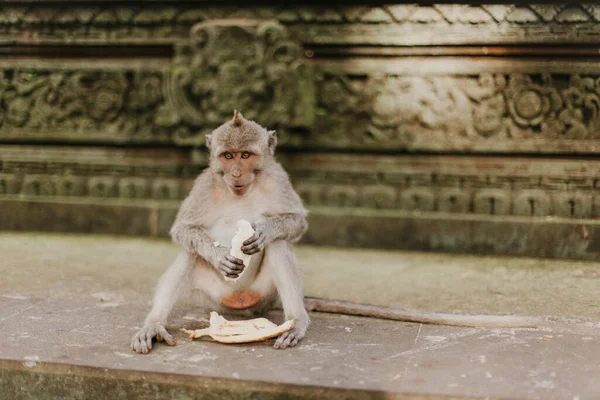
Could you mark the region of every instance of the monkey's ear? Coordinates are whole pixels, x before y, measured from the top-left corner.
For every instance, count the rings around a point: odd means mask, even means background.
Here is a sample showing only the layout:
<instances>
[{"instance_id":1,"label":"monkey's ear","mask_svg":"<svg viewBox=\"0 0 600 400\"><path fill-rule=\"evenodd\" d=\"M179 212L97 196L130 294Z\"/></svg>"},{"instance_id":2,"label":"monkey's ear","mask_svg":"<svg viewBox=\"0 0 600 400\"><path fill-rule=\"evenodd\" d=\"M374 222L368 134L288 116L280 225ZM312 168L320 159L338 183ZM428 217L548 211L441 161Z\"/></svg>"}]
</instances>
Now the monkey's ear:
<instances>
[{"instance_id":1,"label":"monkey's ear","mask_svg":"<svg viewBox=\"0 0 600 400\"><path fill-rule=\"evenodd\" d=\"M212 148L212 134L206 134L205 137L205 141L206 145L209 150Z\"/></svg>"},{"instance_id":2,"label":"monkey's ear","mask_svg":"<svg viewBox=\"0 0 600 400\"><path fill-rule=\"evenodd\" d=\"M277 140L276 131L274 130L266 132L269 134L268 141L268 147L271 155L274 155L275 153L275 149L277 145Z\"/></svg>"}]
</instances>

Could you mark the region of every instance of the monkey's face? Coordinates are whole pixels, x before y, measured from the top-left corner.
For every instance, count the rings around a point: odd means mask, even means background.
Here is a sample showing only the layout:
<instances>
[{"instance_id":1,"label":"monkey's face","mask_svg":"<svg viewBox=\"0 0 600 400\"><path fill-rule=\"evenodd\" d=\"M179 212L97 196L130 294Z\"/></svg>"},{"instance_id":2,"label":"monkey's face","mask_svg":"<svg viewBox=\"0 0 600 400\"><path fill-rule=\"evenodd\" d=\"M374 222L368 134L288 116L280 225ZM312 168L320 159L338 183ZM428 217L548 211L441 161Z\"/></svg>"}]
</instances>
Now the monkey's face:
<instances>
[{"instance_id":1,"label":"monkey's face","mask_svg":"<svg viewBox=\"0 0 600 400\"><path fill-rule=\"evenodd\" d=\"M255 150L248 149L236 150L231 150L225 149L219 153L218 157L220 166L217 171L222 176L230 191L237 196L244 196L250 189L255 180L257 173L260 169L261 157Z\"/></svg>"}]
</instances>

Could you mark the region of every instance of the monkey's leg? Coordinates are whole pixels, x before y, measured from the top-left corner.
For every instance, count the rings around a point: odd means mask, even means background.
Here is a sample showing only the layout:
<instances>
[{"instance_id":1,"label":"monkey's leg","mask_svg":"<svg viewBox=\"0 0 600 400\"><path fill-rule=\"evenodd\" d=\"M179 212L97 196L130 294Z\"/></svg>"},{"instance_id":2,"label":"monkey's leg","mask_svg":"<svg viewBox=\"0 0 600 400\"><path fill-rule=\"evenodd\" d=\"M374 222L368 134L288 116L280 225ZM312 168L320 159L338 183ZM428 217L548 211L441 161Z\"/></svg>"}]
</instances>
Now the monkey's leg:
<instances>
[{"instance_id":1,"label":"monkey's leg","mask_svg":"<svg viewBox=\"0 0 600 400\"><path fill-rule=\"evenodd\" d=\"M279 240L271 243L265 249L265 255L262 267L271 271L286 319L295 319L295 324L293 329L281 335L277 340L274 347L283 349L289 346L293 348L305 335L310 322L308 314L305 308L302 290L302 280L299 265L290 242Z\"/></svg>"},{"instance_id":2,"label":"monkey's leg","mask_svg":"<svg viewBox=\"0 0 600 400\"><path fill-rule=\"evenodd\" d=\"M177 300L182 291L186 288L189 274L193 267L194 263L193 257L182 251L164 273L159 280L154 296L152 309L146 319L143 328L135 334L131 342L131 349L137 353L142 353L147 354L152 348L152 341L155 336L158 342L165 341L169 346L174 346L176 343L172 336L168 333L165 327L169 313Z\"/></svg>"}]
</instances>

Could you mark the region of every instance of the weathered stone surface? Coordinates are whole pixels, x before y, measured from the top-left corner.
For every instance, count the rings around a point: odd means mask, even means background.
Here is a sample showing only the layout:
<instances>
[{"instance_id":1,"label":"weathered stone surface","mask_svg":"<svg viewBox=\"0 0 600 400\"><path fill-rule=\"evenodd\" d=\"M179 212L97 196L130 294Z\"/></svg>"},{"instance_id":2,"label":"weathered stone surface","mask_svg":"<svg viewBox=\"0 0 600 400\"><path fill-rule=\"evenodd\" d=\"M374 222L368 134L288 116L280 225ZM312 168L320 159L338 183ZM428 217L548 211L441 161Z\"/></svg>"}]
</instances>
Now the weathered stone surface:
<instances>
[{"instance_id":1,"label":"weathered stone surface","mask_svg":"<svg viewBox=\"0 0 600 400\"><path fill-rule=\"evenodd\" d=\"M191 398L201 400L233 399L237 400L250 399L323 399L342 400L350 398L364 400L393 399L404 400L469 400L475 397L389 393L377 390L326 388L315 386L271 383L267 384L261 380L241 381L229 378L206 377L175 373L163 373L72 365L61 363L40 363L33 367L23 366L24 361L0 360L0 394L14 400L27 399L63 399L70 400L105 399L108 395L112 399L135 400L160 399L186 400Z\"/></svg>"},{"instance_id":2,"label":"weathered stone surface","mask_svg":"<svg viewBox=\"0 0 600 400\"><path fill-rule=\"evenodd\" d=\"M103 233L154 236L158 234L159 230L158 216L159 212L156 205L106 203L64 202L42 201L0 200L1 230L56 232ZM160 231L165 236L166 232L163 224Z\"/></svg>"},{"instance_id":3,"label":"weathered stone surface","mask_svg":"<svg viewBox=\"0 0 600 400\"><path fill-rule=\"evenodd\" d=\"M449 213L459 215L477 215L483 218L512 216L519 217L533 217L530 222L539 222L550 216L592 219L600 216L594 202L597 197L597 177L600 172L600 164L594 160L578 160L570 158L548 159L517 157L511 158L497 157L439 156L407 155L399 156L347 155L328 153L281 154L282 161L291 173L296 189L309 206L324 206L340 208L362 208L372 210L399 210L419 212Z\"/></svg>"},{"instance_id":4,"label":"weathered stone surface","mask_svg":"<svg viewBox=\"0 0 600 400\"><path fill-rule=\"evenodd\" d=\"M344 210L323 208L314 210L309 217L309 224L311 228L303 239L304 243L345 247L360 246L377 248L488 254L499 254L543 257L600 260L600 222L596 220L587 220L576 223L560 220L535 222L517 218L498 218L456 217L431 214L414 214L403 212L375 212L368 210L352 209Z\"/></svg>"},{"instance_id":5,"label":"weathered stone surface","mask_svg":"<svg viewBox=\"0 0 600 400\"><path fill-rule=\"evenodd\" d=\"M278 158L290 174L296 189L309 207L329 207L445 213L460 215L533 217L532 222L543 221L547 216L574 219L591 219L599 217L597 179L600 174L600 162L589 159L564 158L556 159L494 157L405 155L401 156L322 153L294 153L278 152ZM137 201L171 201L176 204L186 197L196 176L207 166L207 154L203 152L193 155L184 150L124 150L84 147L0 146L0 196L6 199L55 199L59 201L114 200L123 205L133 204Z\"/></svg>"},{"instance_id":6,"label":"weathered stone surface","mask_svg":"<svg viewBox=\"0 0 600 400\"><path fill-rule=\"evenodd\" d=\"M574 59L557 62L551 50L496 48L475 53L450 46L486 40L482 33L500 29L533 44L544 35L526 33L549 24L565 25L568 29L583 22L597 25L598 7L587 5L517 7L513 5L473 6L447 5L305 8L297 12L300 26L278 16L280 10L244 10L234 13L229 6L209 8L184 18L184 5L165 6L150 10L114 9L107 5L89 11L81 4L70 12L87 18L70 19L50 7L41 15L39 9L21 9L5 18L7 26L26 18L25 33L45 25L97 25L100 30L116 24L116 49L122 49L121 34L139 29L159 29L162 24L177 26L186 36L168 38L174 57L165 60L163 49L149 62L98 59L89 64L78 60L50 58L40 49L35 62L4 61L1 69L0 142L44 141L202 146L205 133L210 132L238 107L246 115L279 132L281 144L293 149L318 148L359 151L513 152L598 154L600 98L597 92L600 69L579 56L598 56L581 47L580 54L565 46L560 51ZM406 38L408 33L427 36L423 44L432 45L432 37L443 37L446 42L430 57L412 57L420 53L393 53L400 46L419 44L414 41L381 44L389 47L348 47L349 29L358 29L354 36L370 37L359 29L376 29L378 37ZM438 29L467 28L465 41L440 33ZM333 29L329 34L308 35L294 28L314 30ZM327 37L337 56L333 58L320 45ZM384 25L400 31L385 36L379 30ZM512 55L542 55L546 58L506 58ZM165 46L161 40L148 38L150 44ZM361 57L360 50L367 49L371 57ZM148 52L140 50L140 57L148 57Z\"/></svg>"},{"instance_id":7,"label":"weathered stone surface","mask_svg":"<svg viewBox=\"0 0 600 400\"><path fill-rule=\"evenodd\" d=\"M300 45L292 40L285 26L273 21L242 19L230 19L196 24L191 28L189 44L178 44L171 68L165 77L165 95L167 100L156 117L155 123L166 127L175 132L173 140L178 145L204 145L204 136L228 119L235 108L241 110L248 119L260 121L261 125L278 130L280 143L285 143L290 139L285 131L311 127L314 117L314 82L311 69L303 60L303 51Z\"/></svg>"},{"instance_id":8,"label":"weathered stone surface","mask_svg":"<svg viewBox=\"0 0 600 400\"><path fill-rule=\"evenodd\" d=\"M11 340L10 352L0 352L0 395L13 399L103 399L108 396L115 399L338 399L459 400L482 399L482 392L490 395L485 398L498 399L530 390L532 383L524 380L518 389L504 390L506 384L483 391L481 386L469 388L465 379L457 386L449 384L459 377L459 370L470 374L469 382L480 381L480 352L497 361L501 357L495 349L497 340L485 336L498 336L483 330L459 330L345 317L314 316L312 330L312 340L306 340L296 348L285 352L272 349L272 341L258 344L227 346L212 342L188 340L178 329L183 326L199 326L198 322L183 319L181 314L171 326L178 343L174 348L159 346L149 355L136 355L129 350L128 341L136 321L133 312L144 313L139 304L128 308L112 307L110 313L92 303L47 302L20 312L12 321L11 328L2 332ZM447 360L438 364L434 359L453 359L452 351L435 356L427 339L428 335L440 336L465 350L471 347L463 341L479 339L477 352L468 353L452 375L448 376ZM592 366L576 370L581 374L576 381L560 380L558 390L536 389L539 393L565 392L594 393L594 387L574 388L575 383L595 372ZM566 335L562 345L580 353L583 333L575 331ZM535 349L545 345L537 332L519 332L518 340L530 343ZM518 372L497 364L491 371L514 379ZM515 355L519 348L509 339L504 339L504 348L510 349L502 358ZM415 374L422 375L434 362L436 367L424 383L415 382ZM22 308L25 301L16 302L0 298L0 309L9 306ZM31 346L34 340L44 340L45 346ZM407 360L418 368L405 367ZM279 319L278 315L270 314L268 318ZM539 372L545 376L549 373L540 368ZM92 329L98 334L90 335L87 330ZM577 376L573 369L568 376ZM74 310L83 315L73 315Z\"/></svg>"},{"instance_id":9,"label":"weathered stone surface","mask_svg":"<svg viewBox=\"0 0 600 400\"><path fill-rule=\"evenodd\" d=\"M536 315L600 320L599 302L600 296L600 262L496 256L485 256L427 252L337 248L299 244L294 248L301 266L305 296L427 311L452 313ZM3 257L0 261L0 292L13 297L45 298L49 300L97 302L101 300L105 307L135 303L149 305L157 280L178 254L179 248L168 239L112 235L64 234L0 232L0 247Z\"/></svg>"},{"instance_id":10,"label":"weathered stone surface","mask_svg":"<svg viewBox=\"0 0 600 400\"><path fill-rule=\"evenodd\" d=\"M163 240L83 235L14 235L0 234L0 274L0 331L4 345L0 347L0 399L48 399L225 398L402 399L524 398L529 399L597 398L600 393L595 379L600 372L600 349L597 300L599 263L491 257L459 256L401 252L327 249L298 246L298 254L304 269L307 294L331 296L358 301L380 302L424 310L551 315L559 316L538 329L476 329L434 326L312 313L313 322L307 336L297 348L283 351L272 349L272 342L227 346L207 340L190 341L179 329L205 327L207 314L192 304L179 304L168 326L178 342L174 348L158 344L150 355L136 355L128 349L129 340L144 319L155 282L178 249ZM275 323L283 318L277 311L268 315Z\"/></svg>"},{"instance_id":11,"label":"weathered stone surface","mask_svg":"<svg viewBox=\"0 0 600 400\"><path fill-rule=\"evenodd\" d=\"M551 64L541 73L526 63L516 62L508 66L499 65L494 72L472 72L469 59L454 59L459 68L452 74L436 69L440 59L423 60L418 71L411 64L409 73L401 65L396 69L386 60L364 63L358 60L322 64L317 60L309 65L302 60L302 51L298 44L287 39L284 27L278 24L236 25L199 24L194 27L192 35L216 36L212 42L199 44L198 38L192 36L191 44L178 46L176 55L167 71L138 71L123 65L122 70L104 71L102 63L80 70L78 66L69 69L61 64L46 67L4 68L3 117L0 121L0 140L5 142L48 141L166 144L174 146L202 146L205 135L228 118L234 108L241 109L246 115L279 132L281 146L298 149L315 147L347 150L468 152L599 153L600 98L597 92L600 70L588 67L586 73L565 73ZM231 36L242 46L217 56L221 39ZM242 51L247 41L255 42L259 49L248 56ZM265 43L261 35L271 34L282 36L273 43ZM209 64L220 58L232 58L215 69ZM273 58L278 52L287 52L287 58ZM236 32L243 32L244 40L235 39ZM511 68L523 71L511 74Z\"/></svg>"},{"instance_id":12,"label":"weathered stone surface","mask_svg":"<svg viewBox=\"0 0 600 400\"><path fill-rule=\"evenodd\" d=\"M0 13L3 29L0 33L0 42L8 44L60 44L64 43L93 44L108 44L171 43L186 37L191 24L212 19L235 18L266 19L278 20L290 27L304 42L335 44L383 44L406 45L508 43L566 43L597 42L599 34L597 23L600 19L600 8L594 4L536 4L528 5L504 4L414 4L354 5L318 5L302 4L290 8L255 4L252 8L241 8L231 4L208 5L202 2L170 2L153 0L142 3L142 8L120 3L117 8L112 1L99 1L93 5L83 2L70 2L69 7L57 6L48 1L29 1L24 4L6 4ZM28 35L18 35L18 28L27 25Z\"/></svg>"},{"instance_id":13,"label":"weathered stone surface","mask_svg":"<svg viewBox=\"0 0 600 400\"><path fill-rule=\"evenodd\" d=\"M377 248L488 254L502 254L543 257L600 260L600 221L591 219L583 220L554 219L533 221L527 218L484 217L446 214L377 210L351 208L313 207L308 219L310 227L302 243L331 246ZM58 201L43 198L36 200L0 200L0 230L55 232L102 233L169 237L168 233L179 206L179 202L145 202L127 203L103 200L93 201Z\"/></svg>"},{"instance_id":14,"label":"weathered stone surface","mask_svg":"<svg viewBox=\"0 0 600 400\"><path fill-rule=\"evenodd\" d=\"M234 107L278 133L281 157L309 208L326 207L344 210L344 215L360 214L354 230L365 229L387 213L373 210L399 211L390 217L396 234L404 234L406 223L433 230L444 220L451 229L442 234L424 229L416 247L592 258L600 245L587 220L600 218L599 165L594 157L600 153L600 73L594 44L600 43L600 7L592 4L386 4L320 5L301 3L294 7L270 4L243 6L231 3L143 1L135 5L101 1L96 3L32 0L19 4L9 2L0 9L0 52L7 55L0 62L0 197L16 207L2 224L12 229L42 229L166 235L177 203L186 196L196 175L207 165L203 135L227 119ZM545 247L528 234L548 224L547 217L558 218L564 237L542 234L552 245ZM347 233L326 243L370 246L380 242ZM92 203L99 206L105 218L95 223ZM81 216L70 216L69 204L76 204ZM40 213L40 222L26 221L31 212ZM417 213L433 213L433 224ZM322 241L322 231L310 232ZM515 239L508 234L514 224Z\"/></svg>"},{"instance_id":15,"label":"weathered stone surface","mask_svg":"<svg viewBox=\"0 0 600 400\"><path fill-rule=\"evenodd\" d=\"M411 155L400 156L278 152L278 157L290 174L296 189L311 212L307 243L335 245L431 250L595 259L600 258L600 241L597 228L599 213L597 186L600 164L596 160L567 158L558 159ZM3 146L0 167L0 229L128 234L167 236L180 203L187 195L195 178L206 165L206 153L198 153L194 156L183 150L128 150L60 147L55 149L38 146Z\"/></svg>"},{"instance_id":16,"label":"weathered stone surface","mask_svg":"<svg viewBox=\"0 0 600 400\"><path fill-rule=\"evenodd\" d=\"M316 119L314 131L321 133L310 137L310 141L329 148L344 148L356 150L386 150L486 152L594 153L600 150L597 137L600 133L595 105L600 103L600 98L595 90L597 77L592 75L549 73L487 73L482 71L474 76L459 71L470 64L469 59L455 59L458 66L457 74L449 75L441 70L427 73L428 65L434 65L442 60L420 60L420 72L395 71L390 63L378 70L377 61L364 64L357 60L355 65L351 62L331 64L332 73L325 73L317 90L317 114L324 116ZM520 66L518 61L508 70ZM352 78L352 74L360 74L360 78ZM344 74L343 69L352 69Z\"/></svg>"}]
</instances>

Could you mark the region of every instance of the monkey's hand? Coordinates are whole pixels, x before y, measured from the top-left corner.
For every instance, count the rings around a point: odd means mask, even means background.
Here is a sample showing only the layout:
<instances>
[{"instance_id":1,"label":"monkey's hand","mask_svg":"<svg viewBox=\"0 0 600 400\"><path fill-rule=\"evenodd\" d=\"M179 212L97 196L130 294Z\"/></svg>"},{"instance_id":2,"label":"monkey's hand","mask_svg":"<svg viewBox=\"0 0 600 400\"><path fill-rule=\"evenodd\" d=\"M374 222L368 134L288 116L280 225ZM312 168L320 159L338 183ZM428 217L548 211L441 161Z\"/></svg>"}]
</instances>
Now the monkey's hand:
<instances>
[{"instance_id":1,"label":"monkey's hand","mask_svg":"<svg viewBox=\"0 0 600 400\"><path fill-rule=\"evenodd\" d=\"M295 326L289 331L285 332L280 336L279 336L274 345L274 349L284 349L288 347L293 347L297 345L299 341L303 339L306 333L307 329L306 327L299 326Z\"/></svg>"},{"instance_id":2,"label":"monkey's hand","mask_svg":"<svg viewBox=\"0 0 600 400\"><path fill-rule=\"evenodd\" d=\"M161 324L157 323L150 325L146 325L139 331L135 334L131 342L130 346L132 350L139 354L141 353L146 354L152 349L152 342L155 337L158 342L165 342L170 346L175 346L176 342L173 338Z\"/></svg>"},{"instance_id":3,"label":"monkey's hand","mask_svg":"<svg viewBox=\"0 0 600 400\"><path fill-rule=\"evenodd\" d=\"M219 271L226 277L236 279L244 270L245 266L242 260L230 255L230 248L220 247L219 250L219 260L216 266Z\"/></svg>"},{"instance_id":4,"label":"monkey's hand","mask_svg":"<svg viewBox=\"0 0 600 400\"><path fill-rule=\"evenodd\" d=\"M260 225L252 224L252 227L255 231L253 235L245 241L244 241L241 249L244 254L252 255L261 251L264 249L268 241L267 236L264 229L262 229Z\"/></svg>"}]
</instances>

